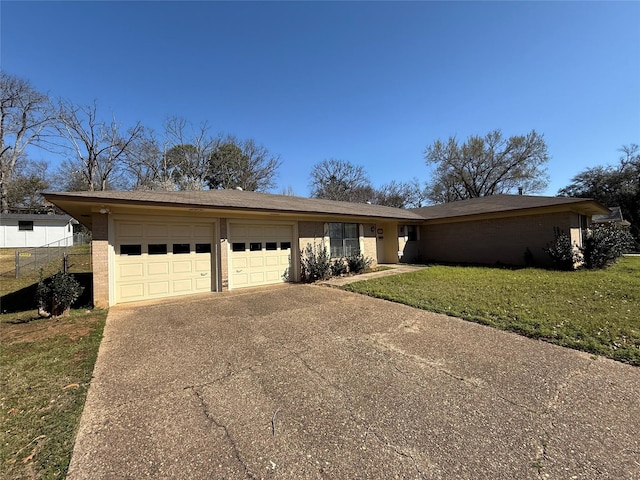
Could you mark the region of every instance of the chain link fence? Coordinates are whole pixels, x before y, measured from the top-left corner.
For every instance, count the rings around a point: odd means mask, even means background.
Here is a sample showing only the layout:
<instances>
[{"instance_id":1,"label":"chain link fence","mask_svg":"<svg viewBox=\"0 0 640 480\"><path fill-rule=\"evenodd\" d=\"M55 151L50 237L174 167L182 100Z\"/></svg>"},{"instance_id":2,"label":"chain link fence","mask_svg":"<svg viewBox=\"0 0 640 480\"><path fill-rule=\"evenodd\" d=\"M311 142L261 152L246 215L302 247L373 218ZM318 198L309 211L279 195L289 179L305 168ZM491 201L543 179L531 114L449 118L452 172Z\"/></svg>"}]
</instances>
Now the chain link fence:
<instances>
[{"instance_id":1,"label":"chain link fence","mask_svg":"<svg viewBox=\"0 0 640 480\"><path fill-rule=\"evenodd\" d=\"M15 249L14 256L13 268L2 272L1 275L6 277L21 278L25 276L37 276L41 270L45 273L54 272L67 268L69 272L91 272L91 242L90 235L79 233L67 238L44 246L38 247Z\"/></svg>"}]
</instances>

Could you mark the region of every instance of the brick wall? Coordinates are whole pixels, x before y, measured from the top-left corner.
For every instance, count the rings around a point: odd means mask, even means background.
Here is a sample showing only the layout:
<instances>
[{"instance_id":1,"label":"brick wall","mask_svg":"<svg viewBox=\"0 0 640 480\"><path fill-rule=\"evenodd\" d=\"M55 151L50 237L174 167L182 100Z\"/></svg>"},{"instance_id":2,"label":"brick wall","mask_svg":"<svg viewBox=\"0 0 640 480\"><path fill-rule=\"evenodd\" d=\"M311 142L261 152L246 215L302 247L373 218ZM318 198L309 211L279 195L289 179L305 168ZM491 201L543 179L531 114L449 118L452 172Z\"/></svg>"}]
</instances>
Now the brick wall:
<instances>
[{"instance_id":1,"label":"brick wall","mask_svg":"<svg viewBox=\"0 0 640 480\"><path fill-rule=\"evenodd\" d=\"M108 215L96 213L92 214L92 258L93 280L93 301L95 307L105 308L109 306L109 282L108 253L109 249L108 244Z\"/></svg>"},{"instance_id":2,"label":"brick wall","mask_svg":"<svg viewBox=\"0 0 640 480\"><path fill-rule=\"evenodd\" d=\"M421 231L421 250L425 260L458 263L498 264L513 265L525 265L524 254L528 247L537 265L550 265L550 258L542 249L554 239L554 227L558 227L569 234L575 223L576 214L568 212L523 216L454 223L425 225Z\"/></svg>"}]
</instances>

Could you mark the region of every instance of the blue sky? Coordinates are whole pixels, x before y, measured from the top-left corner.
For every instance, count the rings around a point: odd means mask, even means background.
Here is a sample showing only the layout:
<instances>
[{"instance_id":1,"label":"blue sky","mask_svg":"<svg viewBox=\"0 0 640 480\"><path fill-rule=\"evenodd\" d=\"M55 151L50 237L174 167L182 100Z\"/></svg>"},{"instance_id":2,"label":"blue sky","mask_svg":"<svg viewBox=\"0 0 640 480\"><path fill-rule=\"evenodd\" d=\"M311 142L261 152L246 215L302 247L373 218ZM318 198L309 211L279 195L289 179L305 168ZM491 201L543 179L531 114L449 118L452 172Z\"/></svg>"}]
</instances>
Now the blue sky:
<instances>
[{"instance_id":1,"label":"blue sky","mask_svg":"<svg viewBox=\"0 0 640 480\"><path fill-rule=\"evenodd\" d=\"M29 79L36 88L83 105L96 99L104 116L114 115L125 127L138 121L160 132L166 117L181 116L196 124L207 121L214 133L222 132L256 140L282 159L276 192L290 186L297 195L308 196L309 171L316 162L333 157L365 167L375 187L392 180L429 179L423 155L426 147L438 139L460 138L500 129L508 136L536 130L544 135L552 158L547 167L552 180L545 194L553 195L577 173L590 166L617 162L619 146L640 142L640 2L118 2L11 2L0 2L1 28L0 60L3 71ZM59 159L39 151L38 156L54 165Z\"/></svg>"}]
</instances>

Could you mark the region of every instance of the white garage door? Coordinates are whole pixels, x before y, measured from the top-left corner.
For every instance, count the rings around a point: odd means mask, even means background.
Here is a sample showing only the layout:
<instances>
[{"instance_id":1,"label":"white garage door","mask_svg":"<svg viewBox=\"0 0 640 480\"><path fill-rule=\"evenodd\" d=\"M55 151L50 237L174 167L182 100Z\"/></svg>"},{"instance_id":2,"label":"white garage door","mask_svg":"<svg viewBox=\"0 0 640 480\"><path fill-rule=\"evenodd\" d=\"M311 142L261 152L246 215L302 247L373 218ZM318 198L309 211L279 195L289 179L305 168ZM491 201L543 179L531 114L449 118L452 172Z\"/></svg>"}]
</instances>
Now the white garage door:
<instances>
[{"instance_id":1,"label":"white garage door","mask_svg":"<svg viewBox=\"0 0 640 480\"><path fill-rule=\"evenodd\" d=\"M213 224L208 224L117 221L115 225L116 244L115 249L115 291L116 303L153 299L212 291L212 257L214 239Z\"/></svg>"},{"instance_id":2,"label":"white garage door","mask_svg":"<svg viewBox=\"0 0 640 480\"><path fill-rule=\"evenodd\" d=\"M293 236L293 228L289 225L259 225L231 224L230 229L230 288L238 288L286 282L291 266L291 248Z\"/></svg>"}]
</instances>

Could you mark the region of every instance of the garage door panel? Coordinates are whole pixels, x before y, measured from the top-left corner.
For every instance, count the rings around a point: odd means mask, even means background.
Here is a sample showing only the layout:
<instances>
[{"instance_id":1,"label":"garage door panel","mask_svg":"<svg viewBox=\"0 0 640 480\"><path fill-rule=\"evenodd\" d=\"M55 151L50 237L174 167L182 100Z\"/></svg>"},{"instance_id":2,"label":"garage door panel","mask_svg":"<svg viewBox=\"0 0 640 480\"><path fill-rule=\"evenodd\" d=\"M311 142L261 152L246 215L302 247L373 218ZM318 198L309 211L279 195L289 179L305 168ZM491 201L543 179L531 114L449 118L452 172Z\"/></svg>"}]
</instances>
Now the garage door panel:
<instances>
[{"instance_id":1,"label":"garage door panel","mask_svg":"<svg viewBox=\"0 0 640 480\"><path fill-rule=\"evenodd\" d=\"M166 275L169 273L169 264L168 260L163 262L155 262L147 264L147 271L149 276Z\"/></svg>"},{"instance_id":2,"label":"garage door panel","mask_svg":"<svg viewBox=\"0 0 640 480\"><path fill-rule=\"evenodd\" d=\"M257 284L262 283L265 281L265 277L264 272L251 272L249 275L249 281L253 284Z\"/></svg>"},{"instance_id":3,"label":"garage door panel","mask_svg":"<svg viewBox=\"0 0 640 480\"><path fill-rule=\"evenodd\" d=\"M120 286L120 292L122 298L135 298L144 295L144 284L140 283L132 283L130 284L124 284Z\"/></svg>"},{"instance_id":4,"label":"garage door panel","mask_svg":"<svg viewBox=\"0 0 640 480\"><path fill-rule=\"evenodd\" d=\"M168 225L167 232L170 237L175 240L182 238L190 238L192 235L192 227L187 225Z\"/></svg>"},{"instance_id":5,"label":"garage door panel","mask_svg":"<svg viewBox=\"0 0 640 480\"><path fill-rule=\"evenodd\" d=\"M193 225L193 236L197 237L210 238L210 227L208 226L195 225L194 227Z\"/></svg>"},{"instance_id":6,"label":"garage door panel","mask_svg":"<svg viewBox=\"0 0 640 480\"><path fill-rule=\"evenodd\" d=\"M290 227L279 227L277 231L276 236L279 238L290 238L292 233Z\"/></svg>"},{"instance_id":7,"label":"garage door panel","mask_svg":"<svg viewBox=\"0 0 640 480\"><path fill-rule=\"evenodd\" d=\"M121 265L120 269L119 276L124 278L139 277L143 277L144 268L142 263L134 263L128 264Z\"/></svg>"},{"instance_id":8,"label":"garage door panel","mask_svg":"<svg viewBox=\"0 0 640 480\"><path fill-rule=\"evenodd\" d=\"M265 226L262 232L261 231L261 236L265 237L266 238L273 238L278 236L279 227L275 226Z\"/></svg>"},{"instance_id":9,"label":"garage door panel","mask_svg":"<svg viewBox=\"0 0 640 480\"><path fill-rule=\"evenodd\" d=\"M168 226L165 224L146 224L144 229L146 236L150 237L154 237L167 238L168 236Z\"/></svg>"},{"instance_id":10,"label":"garage door panel","mask_svg":"<svg viewBox=\"0 0 640 480\"><path fill-rule=\"evenodd\" d=\"M207 272L211 271L211 262L210 258L206 259L199 259L195 260L195 271L198 272Z\"/></svg>"},{"instance_id":11,"label":"garage door panel","mask_svg":"<svg viewBox=\"0 0 640 480\"><path fill-rule=\"evenodd\" d=\"M239 237L237 238L243 237L247 237L248 235L248 228L245 226L237 225L233 225L233 231L234 237Z\"/></svg>"},{"instance_id":12,"label":"garage door panel","mask_svg":"<svg viewBox=\"0 0 640 480\"><path fill-rule=\"evenodd\" d=\"M264 258L261 256L253 256L249 258L249 268L260 267L264 266Z\"/></svg>"},{"instance_id":13,"label":"garage door panel","mask_svg":"<svg viewBox=\"0 0 640 480\"><path fill-rule=\"evenodd\" d=\"M276 266L280 264L278 256L274 256L272 255L270 256L266 256L265 259L265 266Z\"/></svg>"},{"instance_id":14,"label":"garage door panel","mask_svg":"<svg viewBox=\"0 0 640 480\"><path fill-rule=\"evenodd\" d=\"M282 278L284 272L280 273L280 272L275 270L271 270L266 273L266 280L272 282L280 281Z\"/></svg>"},{"instance_id":15,"label":"garage door panel","mask_svg":"<svg viewBox=\"0 0 640 480\"><path fill-rule=\"evenodd\" d=\"M173 281L173 291L177 293L191 292L194 289L192 279L183 279L181 280L177 280Z\"/></svg>"},{"instance_id":16,"label":"garage door panel","mask_svg":"<svg viewBox=\"0 0 640 480\"><path fill-rule=\"evenodd\" d=\"M246 257L242 257L238 258L239 257L233 257L232 260L232 267L235 268L247 268L248 266L248 260Z\"/></svg>"},{"instance_id":17,"label":"garage door panel","mask_svg":"<svg viewBox=\"0 0 640 480\"><path fill-rule=\"evenodd\" d=\"M249 227L248 228L248 234L246 234L250 237L257 238L262 238L264 235L264 231L265 227L261 226L251 226Z\"/></svg>"},{"instance_id":18,"label":"garage door panel","mask_svg":"<svg viewBox=\"0 0 640 480\"><path fill-rule=\"evenodd\" d=\"M172 262L173 269L173 273L181 274L182 273L191 273L193 270L191 261L182 261L178 262L174 261L175 262Z\"/></svg>"},{"instance_id":19,"label":"garage door panel","mask_svg":"<svg viewBox=\"0 0 640 480\"><path fill-rule=\"evenodd\" d=\"M233 282L234 286L247 286L249 283L249 278L247 274L245 273L239 272L235 272L233 275Z\"/></svg>"},{"instance_id":20,"label":"garage door panel","mask_svg":"<svg viewBox=\"0 0 640 480\"><path fill-rule=\"evenodd\" d=\"M148 295L152 296L164 294L169 294L169 281L160 281L158 282L148 282Z\"/></svg>"},{"instance_id":21,"label":"garage door panel","mask_svg":"<svg viewBox=\"0 0 640 480\"><path fill-rule=\"evenodd\" d=\"M138 224L128 223L119 224L117 234L121 237L138 237L142 236L142 225Z\"/></svg>"}]
</instances>

